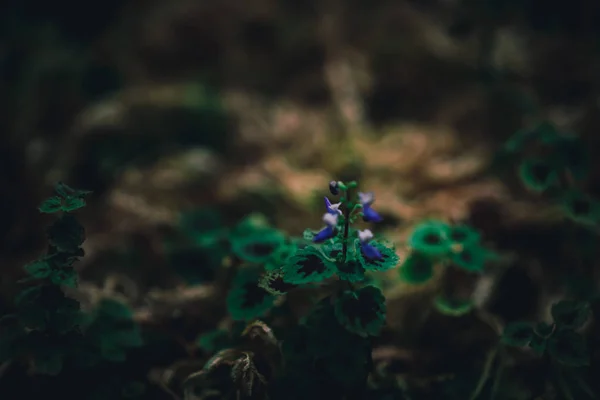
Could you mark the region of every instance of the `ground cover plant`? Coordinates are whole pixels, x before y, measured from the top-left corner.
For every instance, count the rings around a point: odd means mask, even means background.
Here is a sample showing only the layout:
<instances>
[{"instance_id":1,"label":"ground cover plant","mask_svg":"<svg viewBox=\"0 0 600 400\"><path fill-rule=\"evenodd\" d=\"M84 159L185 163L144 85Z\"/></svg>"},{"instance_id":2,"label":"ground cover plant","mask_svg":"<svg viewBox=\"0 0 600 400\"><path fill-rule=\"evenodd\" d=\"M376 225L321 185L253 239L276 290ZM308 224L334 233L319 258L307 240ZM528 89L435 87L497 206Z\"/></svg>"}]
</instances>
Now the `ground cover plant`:
<instances>
[{"instance_id":1,"label":"ground cover plant","mask_svg":"<svg viewBox=\"0 0 600 400\"><path fill-rule=\"evenodd\" d=\"M77 264L84 256L85 230L75 216L93 193L57 183L54 194L40 205L39 212L57 217L47 230L48 252L24 266L25 277L18 282L19 290L9 311L0 320L0 349L3 392L20 390L24 399L52 392L64 398L106 399L111 398L242 399L428 399L534 399L547 397L571 400L596 398L595 382L590 378L595 370L593 312L599 292L585 280L568 280L563 296L552 303L547 318L540 320L508 319L477 302L476 289L463 281L477 281L510 261L469 222L426 219L415 225L399 248L384 239L375 229L383 220L374 192L360 191L358 182L331 181L323 198L321 229L307 228L299 238L273 227L263 215L252 214L232 225L224 224L214 210L183 211L176 228L163 236L166 259L177 275L193 288L217 281L226 317L217 327L193 325L191 342L166 329L146 324L132 300L105 288L91 300L81 296ZM564 135L548 123L515 133L503 150L504 165L517 165L516 172L527 190L557 205L552 214L565 222L569 240L577 240L579 261L584 262L593 256L598 220L598 202L584 191L589 162L584 145L575 137ZM465 321L469 318L486 325L493 335L469 364L453 363L454 372L442 379L429 382L395 356L382 361L377 350L396 340L388 326L388 303L385 293L398 284L416 287L432 285L431 294L421 307L429 312L413 322L424 335L428 320ZM522 369L532 371L526 381L520 376ZM162 376L153 367L163 364Z\"/></svg>"}]
</instances>

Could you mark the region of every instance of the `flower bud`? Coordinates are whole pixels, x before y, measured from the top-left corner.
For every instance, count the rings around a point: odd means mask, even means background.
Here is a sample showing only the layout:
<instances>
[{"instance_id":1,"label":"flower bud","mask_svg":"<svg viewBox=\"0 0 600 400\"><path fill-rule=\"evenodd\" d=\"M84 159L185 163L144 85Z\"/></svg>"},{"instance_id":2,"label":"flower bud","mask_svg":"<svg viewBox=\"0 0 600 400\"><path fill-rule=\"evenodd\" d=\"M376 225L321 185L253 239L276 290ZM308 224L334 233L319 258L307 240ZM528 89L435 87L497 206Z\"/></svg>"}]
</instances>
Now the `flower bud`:
<instances>
[{"instance_id":1,"label":"flower bud","mask_svg":"<svg viewBox=\"0 0 600 400\"><path fill-rule=\"evenodd\" d=\"M338 182L336 181L331 181L329 184L329 189L331 194L334 195L338 195L339 193L339 189Z\"/></svg>"}]
</instances>

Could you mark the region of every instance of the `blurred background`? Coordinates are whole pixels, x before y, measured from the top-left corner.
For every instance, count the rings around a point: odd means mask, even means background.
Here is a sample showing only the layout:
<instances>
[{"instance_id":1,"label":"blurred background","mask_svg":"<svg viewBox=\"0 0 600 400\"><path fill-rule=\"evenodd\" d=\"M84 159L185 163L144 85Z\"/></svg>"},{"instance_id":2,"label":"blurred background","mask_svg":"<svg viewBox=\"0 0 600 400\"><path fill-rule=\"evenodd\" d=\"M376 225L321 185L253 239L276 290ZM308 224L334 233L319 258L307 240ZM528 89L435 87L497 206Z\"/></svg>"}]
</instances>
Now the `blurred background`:
<instances>
[{"instance_id":1,"label":"blurred background","mask_svg":"<svg viewBox=\"0 0 600 400\"><path fill-rule=\"evenodd\" d=\"M481 231L488 246L506 256L506 265L475 282L482 299L503 321L543 316L549 303L564 293L565 272L588 274L595 265L576 270L571 261L573 249L563 241L561 226L542 198L522 190L516 174L496 174L497 149L517 130L546 119L584 139L593 153L598 147L600 76L600 3L593 0L318 0L186 0L64 1L4 0L0 14L0 238L1 288L5 306L16 291L14 282L23 276L22 266L45 250L47 218L36 209L58 180L93 193L86 208L77 213L86 229L85 256L77 266L88 293L111 287L130 301L142 323L169 326L184 343L225 318L222 293L209 300L193 291L196 283L209 283L214 276L194 268L201 262L188 255L174 261L165 249L165 234L176 227L183 211L211 209L231 225L253 211L264 215L272 225L294 236L319 225L328 181L358 179L361 189L376 192L377 205L386 221L376 229L396 244L401 257L407 232L424 217L468 222ZM485 345L465 339L473 336L486 343L495 335L478 326L479 318L431 320L429 327L407 329L431 287L408 288L399 283L388 290L388 331L381 343L412 339L411 351L389 353L432 376L448 370L448 359ZM430 349L442 326L459 330L441 349ZM587 189L600 195L599 170L595 167ZM192 329L187 325L186 312L196 320ZM171 357L173 362L186 355L182 350Z\"/></svg>"}]
</instances>

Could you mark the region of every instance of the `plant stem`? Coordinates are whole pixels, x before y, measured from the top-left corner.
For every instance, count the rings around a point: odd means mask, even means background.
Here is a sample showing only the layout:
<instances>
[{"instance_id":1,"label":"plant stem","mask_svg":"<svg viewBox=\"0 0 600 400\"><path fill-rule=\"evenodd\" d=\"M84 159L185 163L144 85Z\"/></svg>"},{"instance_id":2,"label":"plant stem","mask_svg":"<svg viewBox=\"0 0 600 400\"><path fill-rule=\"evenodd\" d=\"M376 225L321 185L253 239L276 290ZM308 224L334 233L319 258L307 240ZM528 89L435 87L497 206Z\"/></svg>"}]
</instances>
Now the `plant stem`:
<instances>
[{"instance_id":1,"label":"plant stem","mask_svg":"<svg viewBox=\"0 0 600 400\"><path fill-rule=\"evenodd\" d=\"M490 400L494 400L496 397L500 388L502 378L506 364L506 353L505 348L500 344L498 348L499 361L492 386L490 396Z\"/></svg>"},{"instance_id":2,"label":"plant stem","mask_svg":"<svg viewBox=\"0 0 600 400\"><path fill-rule=\"evenodd\" d=\"M346 199L343 212L344 214L344 229L343 238L342 259L344 263L346 262L348 247L349 226L350 224L350 215L352 211L352 202L349 200L350 196L350 189L348 189L345 194Z\"/></svg>"},{"instance_id":3,"label":"plant stem","mask_svg":"<svg viewBox=\"0 0 600 400\"><path fill-rule=\"evenodd\" d=\"M477 385L470 397L470 400L476 400L479 396L484 388L491 374L492 368L498 354L499 346L497 345L490 351L487 357L485 362L483 371L480 377Z\"/></svg>"}]
</instances>

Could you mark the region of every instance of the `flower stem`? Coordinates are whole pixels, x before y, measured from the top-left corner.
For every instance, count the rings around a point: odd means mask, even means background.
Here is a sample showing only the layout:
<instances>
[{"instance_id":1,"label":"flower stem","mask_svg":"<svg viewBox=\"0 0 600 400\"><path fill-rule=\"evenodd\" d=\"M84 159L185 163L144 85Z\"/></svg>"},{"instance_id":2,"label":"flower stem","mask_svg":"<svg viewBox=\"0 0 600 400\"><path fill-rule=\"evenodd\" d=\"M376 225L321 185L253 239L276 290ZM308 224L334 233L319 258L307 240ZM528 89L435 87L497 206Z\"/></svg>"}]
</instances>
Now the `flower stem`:
<instances>
[{"instance_id":1,"label":"flower stem","mask_svg":"<svg viewBox=\"0 0 600 400\"><path fill-rule=\"evenodd\" d=\"M343 212L344 212L344 226L342 255L342 259L344 263L346 263L347 257L348 245L348 241L350 221L350 216L353 210L353 205L350 200L350 189L347 189L345 196L346 199Z\"/></svg>"}]
</instances>

